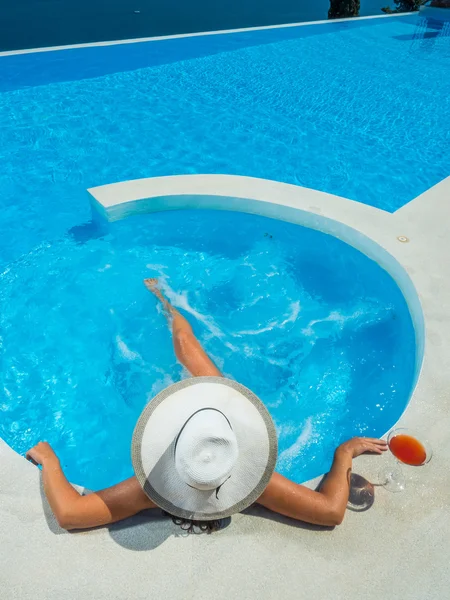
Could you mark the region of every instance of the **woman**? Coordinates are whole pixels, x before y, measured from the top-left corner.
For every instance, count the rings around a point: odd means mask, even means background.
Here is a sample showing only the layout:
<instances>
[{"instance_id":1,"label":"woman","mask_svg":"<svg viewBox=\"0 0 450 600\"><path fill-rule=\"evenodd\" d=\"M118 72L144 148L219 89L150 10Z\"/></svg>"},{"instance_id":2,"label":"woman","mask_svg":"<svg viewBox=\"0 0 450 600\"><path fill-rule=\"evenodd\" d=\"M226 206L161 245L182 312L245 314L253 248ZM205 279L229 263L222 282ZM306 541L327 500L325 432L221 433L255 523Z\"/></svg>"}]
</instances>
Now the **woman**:
<instances>
[{"instance_id":1,"label":"woman","mask_svg":"<svg viewBox=\"0 0 450 600\"><path fill-rule=\"evenodd\" d=\"M194 377L164 390L146 406L133 434L132 455L135 476L110 488L82 496L70 485L61 468L58 458L48 443L41 442L27 452L27 459L41 466L45 494L60 526L69 530L103 526L129 517L149 508L162 508L178 523L188 527L194 524L209 531L218 528L220 520L244 509L255 502L273 511L294 519L325 526L339 525L343 520L349 495L349 482L353 459L365 452L380 454L387 449L386 441L369 438L354 438L337 447L331 469L318 492L293 482L274 472L277 450L275 429L268 412L254 394L239 384L224 378L195 337L187 320L171 305L158 288L156 279L146 279L145 286L160 300L171 323L175 353L178 359Z\"/></svg>"}]
</instances>

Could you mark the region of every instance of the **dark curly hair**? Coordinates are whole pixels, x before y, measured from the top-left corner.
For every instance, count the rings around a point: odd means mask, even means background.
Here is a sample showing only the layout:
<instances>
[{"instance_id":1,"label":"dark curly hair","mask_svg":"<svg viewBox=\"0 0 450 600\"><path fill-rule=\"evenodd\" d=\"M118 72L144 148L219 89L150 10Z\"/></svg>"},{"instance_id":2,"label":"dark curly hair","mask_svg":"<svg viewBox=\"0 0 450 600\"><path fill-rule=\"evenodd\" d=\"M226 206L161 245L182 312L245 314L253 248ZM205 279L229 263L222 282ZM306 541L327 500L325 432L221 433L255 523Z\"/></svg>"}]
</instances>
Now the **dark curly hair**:
<instances>
[{"instance_id":1,"label":"dark curly hair","mask_svg":"<svg viewBox=\"0 0 450 600\"><path fill-rule=\"evenodd\" d=\"M189 534L196 534L205 533L210 534L217 531L221 529L223 521L221 520L200 521L181 518L170 514L163 510L163 514L171 518L174 524L180 527L184 531Z\"/></svg>"}]
</instances>

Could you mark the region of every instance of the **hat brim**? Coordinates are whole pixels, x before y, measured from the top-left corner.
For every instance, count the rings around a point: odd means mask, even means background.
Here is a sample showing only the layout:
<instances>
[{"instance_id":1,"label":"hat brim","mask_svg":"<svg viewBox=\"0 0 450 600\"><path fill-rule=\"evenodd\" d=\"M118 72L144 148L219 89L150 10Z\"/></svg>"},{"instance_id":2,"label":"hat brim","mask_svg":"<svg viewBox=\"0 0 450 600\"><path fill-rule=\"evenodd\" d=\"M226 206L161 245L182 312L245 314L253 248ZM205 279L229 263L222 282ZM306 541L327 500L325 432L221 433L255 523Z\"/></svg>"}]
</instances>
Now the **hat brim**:
<instances>
[{"instance_id":1,"label":"hat brim","mask_svg":"<svg viewBox=\"0 0 450 600\"><path fill-rule=\"evenodd\" d=\"M277 439L275 427L269 413L263 404L249 389L234 381L220 377L195 377L172 385L162 391L146 406L135 427L132 443L132 463L137 478L147 496L162 509L177 517L195 520L213 520L227 517L243 510L255 502L265 490L273 473L277 458ZM215 408L224 412L232 425L239 447L239 456L231 477L222 487L219 493L191 488L179 477L174 460L174 442L185 421L196 411L208 407Z\"/></svg>"}]
</instances>

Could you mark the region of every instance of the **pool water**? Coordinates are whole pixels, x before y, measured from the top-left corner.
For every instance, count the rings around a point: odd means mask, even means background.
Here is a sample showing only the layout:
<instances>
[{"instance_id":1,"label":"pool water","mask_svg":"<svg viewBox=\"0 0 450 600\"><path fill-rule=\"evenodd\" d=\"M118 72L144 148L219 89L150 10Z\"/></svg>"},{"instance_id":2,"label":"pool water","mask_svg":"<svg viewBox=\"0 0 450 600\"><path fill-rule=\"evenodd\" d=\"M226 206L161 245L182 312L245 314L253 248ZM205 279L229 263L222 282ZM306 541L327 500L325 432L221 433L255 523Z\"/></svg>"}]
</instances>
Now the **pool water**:
<instances>
[{"instance_id":1,"label":"pool water","mask_svg":"<svg viewBox=\"0 0 450 600\"><path fill-rule=\"evenodd\" d=\"M85 192L86 188L133 178L196 173L221 173L260 177L323 190L393 212L449 174L450 126L450 25L413 16L388 18L168 40L154 42L0 57L0 127L2 139L0 179L0 264L14 259L90 218Z\"/></svg>"},{"instance_id":2,"label":"pool water","mask_svg":"<svg viewBox=\"0 0 450 600\"><path fill-rule=\"evenodd\" d=\"M279 437L278 471L300 483L328 470L336 445L354 435L381 435L399 418L409 398L415 369L415 336L409 312L400 290L388 274L360 252L331 236L292 224L239 213L187 210L140 216L102 227L94 224L75 227L62 237L49 239L8 265L0 275L0 358L3 394L0 400L0 436L21 454L42 438L54 445L70 480L96 490L131 476L130 443L135 422L148 400L166 386L188 376L175 358L167 322L156 300L142 285L143 277L157 276L170 300L187 316L200 340L224 374L243 383L260 396L274 418Z\"/></svg>"}]
</instances>

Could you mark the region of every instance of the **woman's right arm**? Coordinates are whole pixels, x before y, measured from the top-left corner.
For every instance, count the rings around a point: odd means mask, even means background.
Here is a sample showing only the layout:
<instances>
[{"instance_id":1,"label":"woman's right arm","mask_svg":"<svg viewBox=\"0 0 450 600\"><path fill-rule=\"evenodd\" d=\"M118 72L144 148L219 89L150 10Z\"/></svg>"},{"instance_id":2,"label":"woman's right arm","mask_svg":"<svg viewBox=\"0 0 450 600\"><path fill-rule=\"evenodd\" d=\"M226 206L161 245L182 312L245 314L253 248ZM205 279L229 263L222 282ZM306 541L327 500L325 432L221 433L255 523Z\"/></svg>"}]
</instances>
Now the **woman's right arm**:
<instances>
[{"instance_id":1,"label":"woman's right arm","mask_svg":"<svg viewBox=\"0 0 450 600\"><path fill-rule=\"evenodd\" d=\"M349 484L353 458L366 452L380 454L388 448L385 441L372 438L353 438L340 446L336 450L332 466L319 491L314 491L301 485L296 484L277 473L273 475L266 489L257 502L268 509L294 519L325 526L335 526L342 523L348 501L350 488Z\"/></svg>"},{"instance_id":2,"label":"woman's right arm","mask_svg":"<svg viewBox=\"0 0 450 600\"><path fill-rule=\"evenodd\" d=\"M39 465L42 465L42 476L45 493L50 506L60 526L66 530L90 528L109 524L130 517L144 510L157 507L146 495L136 478L132 477L112 487L82 496L74 489L65 476L58 458L51 447L47 442L41 442L28 451L26 455L28 459Z\"/></svg>"}]
</instances>

